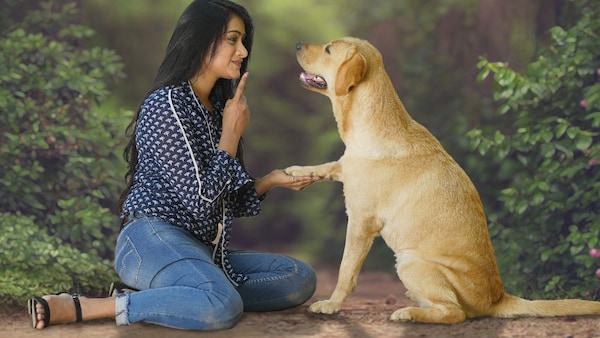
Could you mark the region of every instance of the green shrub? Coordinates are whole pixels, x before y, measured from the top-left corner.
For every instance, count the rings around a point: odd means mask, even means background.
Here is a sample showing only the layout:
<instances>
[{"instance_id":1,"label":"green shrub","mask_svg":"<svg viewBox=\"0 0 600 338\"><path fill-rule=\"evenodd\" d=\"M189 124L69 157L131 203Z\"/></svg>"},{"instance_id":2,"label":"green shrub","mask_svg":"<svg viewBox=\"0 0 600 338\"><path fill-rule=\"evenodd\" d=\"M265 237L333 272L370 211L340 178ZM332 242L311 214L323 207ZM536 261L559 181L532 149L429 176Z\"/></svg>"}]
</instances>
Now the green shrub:
<instances>
[{"instance_id":1,"label":"green shrub","mask_svg":"<svg viewBox=\"0 0 600 338\"><path fill-rule=\"evenodd\" d=\"M88 295L97 295L107 289L109 281L115 280L116 274L110 261L100 259L97 255L84 253L68 244L64 244L60 238L51 236L37 226L33 218L19 213L12 214L6 213L0 213L0 224L4 225L0 236L0 242L3 243L0 258L0 266L3 272L0 276L0 298L4 304L25 304L25 300L35 294L51 294L64 291L79 292Z\"/></svg>"},{"instance_id":2,"label":"green shrub","mask_svg":"<svg viewBox=\"0 0 600 338\"><path fill-rule=\"evenodd\" d=\"M117 154L124 127L121 119L95 113L96 105L108 95L105 81L122 76L122 64L115 52L95 47L85 47L85 42L94 32L78 23L77 5L56 1L8 0L3 10L0 35L0 159L0 221L2 288L2 301L16 302L35 292L46 292L70 289L75 280L84 289L93 290L105 285L115 276L109 278L114 245L117 232L116 200L122 188L123 162Z\"/></svg>"},{"instance_id":3,"label":"green shrub","mask_svg":"<svg viewBox=\"0 0 600 338\"><path fill-rule=\"evenodd\" d=\"M550 31L553 42L521 75L514 71L506 64L482 59L479 64L481 81L493 73L494 87L494 99L499 102L498 125L513 125L505 130L487 127L470 131L471 146L483 155L491 155L505 168L512 170L510 185L501 191L499 198L503 207L498 210L488 210L490 232L496 249L499 266L508 291L522 296L546 298L573 296L600 299L598 291L599 280L595 273L598 263L589 253L591 249L600 247L600 201L598 197L600 189L600 146L598 139L600 130L600 3L580 1L581 17L571 29L555 27Z\"/></svg>"}]
</instances>

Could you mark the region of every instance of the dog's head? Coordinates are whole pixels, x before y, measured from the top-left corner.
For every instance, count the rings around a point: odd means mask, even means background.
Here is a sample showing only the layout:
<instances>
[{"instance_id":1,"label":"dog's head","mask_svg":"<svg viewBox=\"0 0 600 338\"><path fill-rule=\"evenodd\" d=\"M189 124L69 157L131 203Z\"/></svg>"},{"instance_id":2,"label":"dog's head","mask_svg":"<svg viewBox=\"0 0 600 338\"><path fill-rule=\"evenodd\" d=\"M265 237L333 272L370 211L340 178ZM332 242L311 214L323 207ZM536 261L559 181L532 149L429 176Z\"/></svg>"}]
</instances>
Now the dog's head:
<instances>
[{"instance_id":1,"label":"dog's head","mask_svg":"<svg viewBox=\"0 0 600 338\"><path fill-rule=\"evenodd\" d=\"M300 42L296 45L298 62L304 71L300 75L300 82L306 88L323 94L327 96L343 96L352 91L364 78L369 68L369 62L382 62L380 53L368 41L350 37L344 37L324 45L306 44Z\"/></svg>"}]
</instances>

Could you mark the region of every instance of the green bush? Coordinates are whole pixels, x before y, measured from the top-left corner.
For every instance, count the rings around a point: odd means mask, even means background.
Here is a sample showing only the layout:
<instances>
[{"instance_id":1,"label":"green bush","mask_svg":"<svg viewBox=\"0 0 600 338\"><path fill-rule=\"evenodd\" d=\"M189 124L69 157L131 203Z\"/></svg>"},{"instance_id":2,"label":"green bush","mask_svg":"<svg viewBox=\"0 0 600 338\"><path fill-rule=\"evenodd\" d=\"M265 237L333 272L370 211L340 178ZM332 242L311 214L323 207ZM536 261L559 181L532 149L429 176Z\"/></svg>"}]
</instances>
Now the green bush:
<instances>
[{"instance_id":1,"label":"green bush","mask_svg":"<svg viewBox=\"0 0 600 338\"><path fill-rule=\"evenodd\" d=\"M84 289L96 289L108 283L110 266L117 231L116 200L122 188L123 162L118 155L124 127L123 120L109 115L96 114L97 104L107 96L106 80L123 76L121 60L114 52L96 47L85 47L85 42L94 32L78 23L77 6L61 1L36 1L8 0L2 14L0 37L0 169L0 206L1 242L9 244L1 246L2 300L8 302L22 301L24 297L34 292L52 292L67 289L75 280Z\"/></svg>"},{"instance_id":2,"label":"green bush","mask_svg":"<svg viewBox=\"0 0 600 338\"><path fill-rule=\"evenodd\" d=\"M499 104L497 125L513 125L502 131L492 127L470 130L471 147L478 150L481 155L491 155L505 168L510 168L511 184L500 192L501 209L488 211L490 232L497 252L498 262L507 290L522 296L546 298L573 296L600 299L598 278L595 273L598 263L588 252L600 246L600 202L598 193L600 189L600 145L597 140L600 132L600 3L580 1L581 17L571 29L555 27L550 31L553 42L521 75L514 71L506 64L482 59L478 66L480 70L479 81L493 74L494 98Z\"/></svg>"},{"instance_id":3,"label":"green bush","mask_svg":"<svg viewBox=\"0 0 600 338\"><path fill-rule=\"evenodd\" d=\"M25 300L35 294L51 294L64 291L79 292L88 295L96 295L106 290L108 282L117 278L111 263L107 260L100 259L97 255L84 253L68 244L64 244L60 238L48 235L45 231L41 231L33 217L24 216L18 212L14 214L0 213L0 224L3 224L3 230L0 234L0 241L3 245L0 257L0 266L3 272L0 276L0 298L4 304L25 304Z\"/></svg>"}]
</instances>

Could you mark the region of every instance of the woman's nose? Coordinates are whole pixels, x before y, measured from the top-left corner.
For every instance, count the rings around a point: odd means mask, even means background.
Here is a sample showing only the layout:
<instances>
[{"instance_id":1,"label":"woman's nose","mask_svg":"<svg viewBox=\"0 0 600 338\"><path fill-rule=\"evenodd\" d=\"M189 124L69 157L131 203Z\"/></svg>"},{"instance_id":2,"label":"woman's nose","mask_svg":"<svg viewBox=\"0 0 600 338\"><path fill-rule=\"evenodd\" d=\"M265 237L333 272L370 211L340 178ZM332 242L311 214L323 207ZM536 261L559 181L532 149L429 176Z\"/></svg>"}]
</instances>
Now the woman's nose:
<instances>
[{"instance_id":1,"label":"woman's nose","mask_svg":"<svg viewBox=\"0 0 600 338\"><path fill-rule=\"evenodd\" d=\"M245 46L241 43L240 44L238 48L238 56L239 54L242 58L246 58L248 54L248 52Z\"/></svg>"}]
</instances>

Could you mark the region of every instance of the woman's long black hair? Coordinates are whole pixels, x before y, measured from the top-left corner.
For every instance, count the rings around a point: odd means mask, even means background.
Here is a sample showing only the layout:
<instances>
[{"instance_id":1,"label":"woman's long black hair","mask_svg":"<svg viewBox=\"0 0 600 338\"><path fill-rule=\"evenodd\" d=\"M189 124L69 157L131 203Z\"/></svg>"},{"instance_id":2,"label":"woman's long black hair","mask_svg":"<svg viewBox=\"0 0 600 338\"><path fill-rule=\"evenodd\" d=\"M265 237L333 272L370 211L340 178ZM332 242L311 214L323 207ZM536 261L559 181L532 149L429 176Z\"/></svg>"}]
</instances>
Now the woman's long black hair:
<instances>
[{"instance_id":1,"label":"woman's long black hair","mask_svg":"<svg viewBox=\"0 0 600 338\"><path fill-rule=\"evenodd\" d=\"M247 69L252 47L254 29L252 19L245 8L228 0L194 0L184 11L178 21L167 47L165 56L159 68L151 89L148 94L159 88L170 85L175 85L191 79L198 73L206 57L212 58L216 53L219 43L225 34L229 22L234 15L239 16L244 22L246 34L242 41L249 54L243 61L240 71L242 75ZM128 164L128 170L125 176L127 186L121 195L119 202L119 211L122 211L122 207L128 193L133 184L134 173L138 162L138 153L135 142L136 125L140 112L141 106L126 129L129 141L124 150L123 155ZM223 104L234 95L239 80L218 79L210 95L211 99ZM238 157L243 167L243 142L241 139L238 148Z\"/></svg>"}]
</instances>

